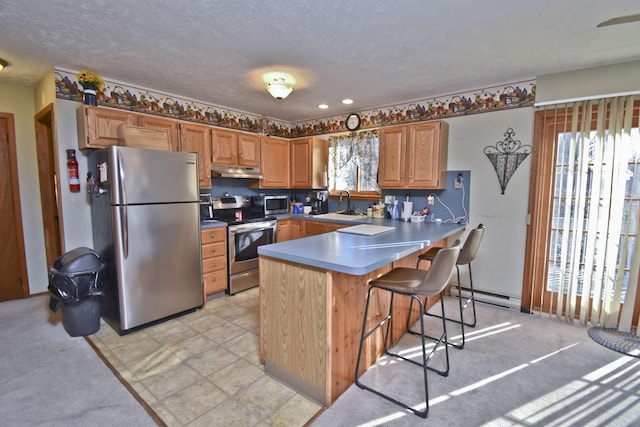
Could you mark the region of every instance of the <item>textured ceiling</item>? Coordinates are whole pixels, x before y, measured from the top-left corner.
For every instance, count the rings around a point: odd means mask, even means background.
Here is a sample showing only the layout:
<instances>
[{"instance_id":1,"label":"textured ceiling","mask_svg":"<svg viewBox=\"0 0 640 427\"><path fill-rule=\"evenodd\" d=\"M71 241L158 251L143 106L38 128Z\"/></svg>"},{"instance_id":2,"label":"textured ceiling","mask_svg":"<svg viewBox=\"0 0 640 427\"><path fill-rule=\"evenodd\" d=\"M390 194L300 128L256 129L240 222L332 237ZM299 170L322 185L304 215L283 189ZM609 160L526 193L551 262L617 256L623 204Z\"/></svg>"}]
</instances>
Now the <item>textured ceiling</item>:
<instances>
[{"instance_id":1,"label":"textured ceiling","mask_svg":"<svg viewBox=\"0 0 640 427\"><path fill-rule=\"evenodd\" d=\"M539 75L640 59L640 22L597 28L597 23L619 16L640 13L639 0L484 0L414 1L350 0L242 0L170 0L102 0L94 1L56 0L0 0L0 57L11 63L0 75L0 83L33 85L53 66L73 70L90 69L106 78L290 122L337 115L500 84L532 79ZM297 77L298 86L286 100L276 101L265 91L260 74L273 70L285 70ZM356 102L348 107L339 102L347 96ZM320 102L330 104L328 111L316 108Z\"/></svg>"}]
</instances>

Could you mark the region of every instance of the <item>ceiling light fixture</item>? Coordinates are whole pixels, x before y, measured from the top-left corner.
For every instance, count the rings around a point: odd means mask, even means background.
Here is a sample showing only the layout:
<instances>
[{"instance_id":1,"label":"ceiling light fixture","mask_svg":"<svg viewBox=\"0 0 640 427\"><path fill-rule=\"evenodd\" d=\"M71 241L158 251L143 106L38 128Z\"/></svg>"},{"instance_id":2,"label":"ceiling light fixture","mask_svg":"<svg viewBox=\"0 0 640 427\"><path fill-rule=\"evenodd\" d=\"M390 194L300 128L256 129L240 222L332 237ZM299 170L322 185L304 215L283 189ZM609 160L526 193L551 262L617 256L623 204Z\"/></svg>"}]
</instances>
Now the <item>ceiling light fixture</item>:
<instances>
[{"instance_id":1,"label":"ceiling light fixture","mask_svg":"<svg viewBox=\"0 0 640 427\"><path fill-rule=\"evenodd\" d=\"M347 99L343 99L342 102L343 104L348 105L352 104L354 101L352 99L346 98Z\"/></svg>"},{"instance_id":2,"label":"ceiling light fixture","mask_svg":"<svg viewBox=\"0 0 640 427\"><path fill-rule=\"evenodd\" d=\"M329 107L329 105L327 104L320 104L319 103L318 108L323 109L328 109Z\"/></svg>"},{"instance_id":3,"label":"ceiling light fixture","mask_svg":"<svg viewBox=\"0 0 640 427\"><path fill-rule=\"evenodd\" d=\"M4 69L8 64L4 59L0 58L0 71Z\"/></svg>"},{"instance_id":4,"label":"ceiling light fixture","mask_svg":"<svg viewBox=\"0 0 640 427\"><path fill-rule=\"evenodd\" d=\"M266 89L274 98L279 99L284 99L292 92L294 88L293 84L288 82L282 77L278 77L266 83Z\"/></svg>"}]
</instances>

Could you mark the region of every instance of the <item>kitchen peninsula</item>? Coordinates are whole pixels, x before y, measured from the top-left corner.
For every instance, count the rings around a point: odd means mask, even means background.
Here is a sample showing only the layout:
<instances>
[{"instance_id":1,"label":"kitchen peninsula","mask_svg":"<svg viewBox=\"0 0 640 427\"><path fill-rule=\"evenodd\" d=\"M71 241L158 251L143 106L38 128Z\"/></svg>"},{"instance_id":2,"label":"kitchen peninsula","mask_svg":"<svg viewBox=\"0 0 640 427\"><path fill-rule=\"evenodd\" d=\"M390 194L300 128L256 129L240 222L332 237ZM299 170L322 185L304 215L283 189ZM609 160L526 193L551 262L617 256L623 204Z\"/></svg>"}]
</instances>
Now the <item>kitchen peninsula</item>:
<instances>
[{"instance_id":1,"label":"kitchen peninsula","mask_svg":"<svg viewBox=\"0 0 640 427\"><path fill-rule=\"evenodd\" d=\"M399 266L415 268L417 256L432 246L447 246L446 238L459 236L465 228L464 224L438 223L417 223L363 218L361 223L394 228L374 235L349 234L347 229L260 247L260 355L267 373L277 378L327 407L354 382L354 374L369 281ZM382 349L382 335L380 330L364 349L363 370L375 362ZM375 293L372 306L378 309L370 311L367 323L379 322L388 310L388 293ZM402 297L394 299L394 316L407 316L410 298ZM390 341L395 342L406 332L406 325L396 321L392 326ZM415 312L412 319L418 319Z\"/></svg>"}]
</instances>

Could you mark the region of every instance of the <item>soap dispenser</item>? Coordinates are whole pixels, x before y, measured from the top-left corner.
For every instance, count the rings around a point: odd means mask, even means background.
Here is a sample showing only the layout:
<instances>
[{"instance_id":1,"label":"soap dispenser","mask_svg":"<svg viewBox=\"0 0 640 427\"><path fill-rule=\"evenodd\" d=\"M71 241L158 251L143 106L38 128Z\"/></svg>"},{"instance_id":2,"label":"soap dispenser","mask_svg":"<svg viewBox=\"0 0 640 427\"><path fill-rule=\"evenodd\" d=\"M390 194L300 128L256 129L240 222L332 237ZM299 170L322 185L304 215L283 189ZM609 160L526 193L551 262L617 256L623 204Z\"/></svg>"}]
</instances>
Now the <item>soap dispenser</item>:
<instances>
[{"instance_id":1,"label":"soap dispenser","mask_svg":"<svg viewBox=\"0 0 640 427\"><path fill-rule=\"evenodd\" d=\"M391 213L391 218L392 220L396 220L399 218L398 201L399 200L394 200L393 203L393 207Z\"/></svg>"}]
</instances>

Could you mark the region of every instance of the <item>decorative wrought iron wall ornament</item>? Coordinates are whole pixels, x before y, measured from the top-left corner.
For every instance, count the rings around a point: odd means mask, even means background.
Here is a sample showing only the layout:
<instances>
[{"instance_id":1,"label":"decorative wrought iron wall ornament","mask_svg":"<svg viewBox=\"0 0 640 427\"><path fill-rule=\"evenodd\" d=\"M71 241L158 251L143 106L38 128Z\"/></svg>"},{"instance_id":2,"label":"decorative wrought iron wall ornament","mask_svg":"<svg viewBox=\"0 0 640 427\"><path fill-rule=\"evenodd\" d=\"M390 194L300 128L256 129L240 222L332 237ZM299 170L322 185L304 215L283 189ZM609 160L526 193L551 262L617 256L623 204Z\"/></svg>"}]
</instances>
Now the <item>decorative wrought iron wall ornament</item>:
<instances>
[{"instance_id":1,"label":"decorative wrought iron wall ornament","mask_svg":"<svg viewBox=\"0 0 640 427\"><path fill-rule=\"evenodd\" d=\"M533 148L529 145L522 145L520 141L512 139L515 134L512 128L508 128L504 135L506 138L502 141L498 141L495 146L489 146L485 147L484 152L492 164L497 174L501 189L501 193L504 194L508 182L517 169L531 152Z\"/></svg>"}]
</instances>

